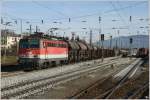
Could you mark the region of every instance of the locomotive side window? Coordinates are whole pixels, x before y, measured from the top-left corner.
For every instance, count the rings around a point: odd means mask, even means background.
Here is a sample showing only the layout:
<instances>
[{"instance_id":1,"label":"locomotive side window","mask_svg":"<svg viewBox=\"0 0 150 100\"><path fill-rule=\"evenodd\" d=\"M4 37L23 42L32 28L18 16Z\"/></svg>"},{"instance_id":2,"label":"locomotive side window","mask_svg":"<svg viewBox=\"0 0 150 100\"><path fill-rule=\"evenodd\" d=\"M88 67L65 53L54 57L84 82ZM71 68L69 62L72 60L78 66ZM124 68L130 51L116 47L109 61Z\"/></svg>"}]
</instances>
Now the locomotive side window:
<instances>
[{"instance_id":1,"label":"locomotive side window","mask_svg":"<svg viewBox=\"0 0 150 100\"><path fill-rule=\"evenodd\" d=\"M48 43L48 47L57 47L57 44L53 43Z\"/></svg>"},{"instance_id":2,"label":"locomotive side window","mask_svg":"<svg viewBox=\"0 0 150 100\"><path fill-rule=\"evenodd\" d=\"M59 47L62 47L62 44L58 44Z\"/></svg>"},{"instance_id":3,"label":"locomotive side window","mask_svg":"<svg viewBox=\"0 0 150 100\"><path fill-rule=\"evenodd\" d=\"M52 43L48 43L48 47L53 47L53 44Z\"/></svg>"},{"instance_id":4,"label":"locomotive side window","mask_svg":"<svg viewBox=\"0 0 150 100\"><path fill-rule=\"evenodd\" d=\"M62 43L52 43L51 42L47 43L47 46L50 47L55 47L66 48L68 46L66 44ZM44 47L44 44L43 45Z\"/></svg>"},{"instance_id":5,"label":"locomotive side window","mask_svg":"<svg viewBox=\"0 0 150 100\"><path fill-rule=\"evenodd\" d=\"M66 48L66 44L60 44L60 47L65 48Z\"/></svg>"}]
</instances>

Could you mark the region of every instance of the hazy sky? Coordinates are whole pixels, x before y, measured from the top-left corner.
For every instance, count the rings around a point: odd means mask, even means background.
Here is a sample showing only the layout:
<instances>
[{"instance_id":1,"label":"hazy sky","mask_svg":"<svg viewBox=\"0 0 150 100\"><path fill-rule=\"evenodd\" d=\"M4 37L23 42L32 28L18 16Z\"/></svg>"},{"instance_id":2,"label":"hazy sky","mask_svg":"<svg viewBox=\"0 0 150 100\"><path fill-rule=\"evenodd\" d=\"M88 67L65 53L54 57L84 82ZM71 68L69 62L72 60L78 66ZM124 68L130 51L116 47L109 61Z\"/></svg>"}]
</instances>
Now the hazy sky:
<instances>
[{"instance_id":1,"label":"hazy sky","mask_svg":"<svg viewBox=\"0 0 150 100\"><path fill-rule=\"evenodd\" d=\"M62 29L58 31L58 35L64 35L64 31L65 32L65 36L71 36L71 32L74 32L82 38L85 37L87 40L89 37L89 32L91 28L93 32L93 38L95 42L98 38L99 34L98 32L100 27L101 27L102 33L107 35L105 36L109 38L109 35L113 35L114 38L116 35L117 30L113 30L112 27L119 28L127 28L125 29L120 29L120 35L122 36L129 35L129 33L133 34L137 34L137 30L138 31L142 34L147 34L147 29L140 29L141 26L145 26L144 27L148 26L148 22L144 19L148 19L148 2L146 1L113 1L57 1L44 1L40 0L36 1L5 1L3 0L2 5L2 17L4 21L4 23L8 21L9 21L13 22L11 26L7 26L7 28L15 30L19 35L20 31L20 20L22 20L23 26L23 32L28 32L29 25L31 24L34 32L35 30L35 25L39 26L40 30L40 31L47 32L48 28L57 27ZM128 21L130 16L132 16L132 22ZM99 16L101 16L101 22L99 25ZM62 22L60 23L52 23L56 21L58 22ZM44 23L42 24L41 22L42 18ZM69 22L69 18L71 18L71 22ZM13 21L17 20L17 24ZM145 20L141 21L140 20L141 18ZM113 20L118 20L116 21L111 21ZM81 29L83 28L88 28L86 29ZM86 21L87 22L82 22L82 21ZM26 22L30 22L31 23L26 23Z\"/></svg>"}]
</instances>

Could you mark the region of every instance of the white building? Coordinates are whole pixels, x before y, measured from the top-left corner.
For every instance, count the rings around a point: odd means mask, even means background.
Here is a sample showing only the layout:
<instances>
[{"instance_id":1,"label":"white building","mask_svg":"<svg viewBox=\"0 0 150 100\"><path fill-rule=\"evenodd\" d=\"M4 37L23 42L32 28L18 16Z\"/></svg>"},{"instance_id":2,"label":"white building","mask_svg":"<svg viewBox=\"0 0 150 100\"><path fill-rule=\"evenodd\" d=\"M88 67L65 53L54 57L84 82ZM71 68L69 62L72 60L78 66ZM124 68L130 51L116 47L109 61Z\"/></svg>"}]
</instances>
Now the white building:
<instances>
[{"instance_id":1,"label":"white building","mask_svg":"<svg viewBox=\"0 0 150 100\"><path fill-rule=\"evenodd\" d=\"M11 34L8 30L5 32L2 31L1 34L1 48L6 48L4 47L8 48L12 48L10 47L18 43L21 38L21 35L14 34L13 31ZM5 35L5 33L6 33L6 34Z\"/></svg>"},{"instance_id":2,"label":"white building","mask_svg":"<svg viewBox=\"0 0 150 100\"><path fill-rule=\"evenodd\" d=\"M22 37L14 36L7 36L6 39L7 37L6 44L5 45L1 45L2 47L11 48L11 46L12 46L18 43L21 38Z\"/></svg>"}]
</instances>

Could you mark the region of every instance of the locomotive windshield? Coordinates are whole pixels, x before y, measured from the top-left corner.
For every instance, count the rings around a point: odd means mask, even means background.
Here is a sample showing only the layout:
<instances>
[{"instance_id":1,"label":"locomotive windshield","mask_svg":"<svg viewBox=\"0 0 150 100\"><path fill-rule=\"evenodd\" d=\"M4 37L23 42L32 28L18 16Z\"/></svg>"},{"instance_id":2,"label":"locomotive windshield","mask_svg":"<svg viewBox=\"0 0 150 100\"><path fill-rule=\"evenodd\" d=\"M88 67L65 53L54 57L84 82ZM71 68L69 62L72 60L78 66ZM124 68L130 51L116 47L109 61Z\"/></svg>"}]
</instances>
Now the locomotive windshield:
<instances>
[{"instance_id":1,"label":"locomotive windshield","mask_svg":"<svg viewBox=\"0 0 150 100\"><path fill-rule=\"evenodd\" d=\"M39 40L37 39L21 39L19 45L20 48L39 48Z\"/></svg>"}]
</instances>

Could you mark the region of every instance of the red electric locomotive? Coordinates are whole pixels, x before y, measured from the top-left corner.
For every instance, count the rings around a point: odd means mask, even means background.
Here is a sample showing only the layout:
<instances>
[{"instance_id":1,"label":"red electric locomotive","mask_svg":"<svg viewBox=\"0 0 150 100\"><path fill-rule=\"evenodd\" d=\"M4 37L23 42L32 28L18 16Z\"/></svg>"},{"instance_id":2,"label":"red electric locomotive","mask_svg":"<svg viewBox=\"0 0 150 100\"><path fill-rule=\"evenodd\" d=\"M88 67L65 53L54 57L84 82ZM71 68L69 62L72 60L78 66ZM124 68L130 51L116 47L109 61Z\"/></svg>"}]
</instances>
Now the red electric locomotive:
<instances>
[{"instance_id":1,"label":"red electric locomotive","mask_svg":"<svg viewBox=\"0 0 150 100\"><path fill-rule=\"evenodd\" d=\"M76 62L89 60L101 58L102 56L102 49L91 45L91 46L89 45L85 42L78 39L68 40L67 38L44 35L43 33L39 33L38 31L38 33L31 35L20 40L19 45L19 50L18 54L19 58L18 62L21 66L25 66L25 69L32 69L30 68L39 69L46 68L50 66L54 66L60 64L74 63ZM114 50L104 49L103 54L104 52L103 56L106 57L114 56L115 53Z\"/></svg>"},{"instance_id":2,"label":"red electric locomotive","mask_svg":"<svg viewBox=\"0 0 150 100\"><path fill-rule=\"evenodd\" d=\"M39 69L44 68L51 65L53 66L57 64L60 64L67 63L68 59L68 45L65 41L56 39L57 38L43 38L35 36L33 37L29 37L21 39L19 43L19 50L18 54L19 58L19 64L23 65L23 66L25 65L26 67Z\"/></svg>"}]
</instances>

